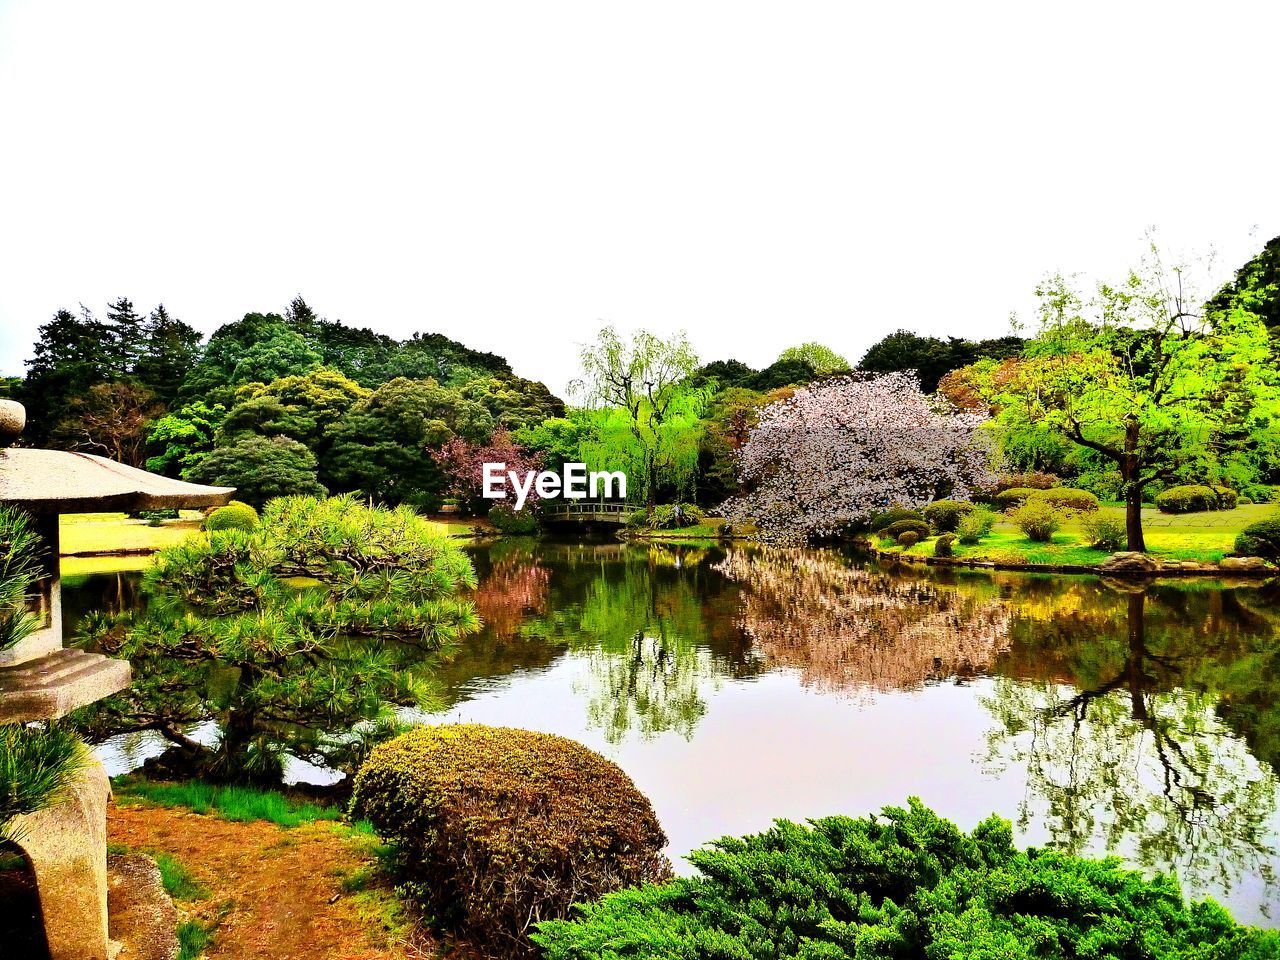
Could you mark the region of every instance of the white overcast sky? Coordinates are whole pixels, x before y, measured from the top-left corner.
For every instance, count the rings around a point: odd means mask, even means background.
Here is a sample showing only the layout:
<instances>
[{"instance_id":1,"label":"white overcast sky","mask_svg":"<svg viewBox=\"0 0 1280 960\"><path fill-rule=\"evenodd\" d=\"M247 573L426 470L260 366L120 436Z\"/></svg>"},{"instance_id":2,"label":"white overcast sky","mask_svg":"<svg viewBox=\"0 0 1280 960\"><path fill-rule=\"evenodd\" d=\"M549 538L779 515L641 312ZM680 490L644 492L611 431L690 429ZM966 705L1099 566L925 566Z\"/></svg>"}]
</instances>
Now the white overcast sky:
<instances>
[{"instance_id":1,"label":"white overcast sky","mask_svg":"<svg viewBox=\"0 0 1280 960\"><path fill-rule=\"evenodd\" d=\"M761 367L787 345L816 338L854 359L891 329L978 337L1006 333L1011 309L1027 314L1035 281L1049 269L1113 275L1134 261L1150 224L1176 249L1215 247L1229 268L1280 230L1274 79L1280 3L1021 3L613 2L216 3L0 1L0 372L20 373L37 327L60 306L100 308L121 294L148 308L159 302L206 333L248 311L280 310L300 291L320 314L398 335L433 330L508 357L517 371L560 389L576 370L576 349L602 322L688 332L704 360L733 356Z\"/></svg>"}]
</instances>

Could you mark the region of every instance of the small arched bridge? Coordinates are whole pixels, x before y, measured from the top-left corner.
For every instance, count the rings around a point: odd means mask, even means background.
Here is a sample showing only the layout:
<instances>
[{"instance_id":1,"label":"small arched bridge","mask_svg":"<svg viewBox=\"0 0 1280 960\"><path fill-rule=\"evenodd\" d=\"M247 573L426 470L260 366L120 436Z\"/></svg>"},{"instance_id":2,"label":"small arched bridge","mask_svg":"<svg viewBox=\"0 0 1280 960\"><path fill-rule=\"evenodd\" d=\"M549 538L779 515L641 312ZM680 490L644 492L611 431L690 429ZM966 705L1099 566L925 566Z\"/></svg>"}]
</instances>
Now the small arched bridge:
<instances>
[{"instance_id":1,"label":"small arched bridge","mask_svg":"<svg viewBox=\"0 0 1280 960\"><path fill-rule=\"evenodd\" d=\"M543 503L541 514L544 522L555 523L567 523L622 526L628 518L640 505L621 502L607 502L565 499Z\"/></svg>"}]
</instances>

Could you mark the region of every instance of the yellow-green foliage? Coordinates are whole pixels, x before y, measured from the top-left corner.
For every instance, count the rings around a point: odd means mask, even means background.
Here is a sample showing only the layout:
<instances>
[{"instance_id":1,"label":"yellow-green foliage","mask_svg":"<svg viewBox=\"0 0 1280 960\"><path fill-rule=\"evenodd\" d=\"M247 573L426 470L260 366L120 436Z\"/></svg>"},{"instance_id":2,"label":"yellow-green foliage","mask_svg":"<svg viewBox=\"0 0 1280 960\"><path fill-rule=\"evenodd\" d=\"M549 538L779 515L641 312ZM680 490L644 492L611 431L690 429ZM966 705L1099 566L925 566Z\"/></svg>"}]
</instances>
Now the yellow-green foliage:
<instances>
[{"instance_id":1,"label":"yellow-green foliage","mask_svg":"<svg viewBox=\"0 0 1280 960\"><path fill-rule=\"evenodd\" d=\"M232 529L247 531L256 527L259 521L258 511L250 505L239 501L231 501L230 503L213 511L206 520L205 526L208 531L218 531Z\"/></svg>"},{"instance_id":2,"label":"yellow-green foliage","mask_svg":"<svg viewBox=\"0 0 1280 960\"><path fill-rule=\"evenodd\" d=\"M354 781L353 814L369 820L381 837L396 844L405 886L440 924L482 946L513 955L532 951L525 934L540 920L569 916L571 905L628 886L667 879L671 866L661 851L666 839L650 804L618 766L574 741L544 733L476 725L420 727L376 748Z\"/></svg>"},{"instance_id":3,"label":"yellow-green foliage","mask_svg":"<svg viewBox=\"0 0 1280 960\"><path fill-rule=\"evenodd\" d=\"M1100 505L1098 498L1091 492L1074 488L1061 487L1037 491L1030 496L1027 500L1042 502L1061 509L1085 512L1097 510Z\"/></svg>"}]
</instances>

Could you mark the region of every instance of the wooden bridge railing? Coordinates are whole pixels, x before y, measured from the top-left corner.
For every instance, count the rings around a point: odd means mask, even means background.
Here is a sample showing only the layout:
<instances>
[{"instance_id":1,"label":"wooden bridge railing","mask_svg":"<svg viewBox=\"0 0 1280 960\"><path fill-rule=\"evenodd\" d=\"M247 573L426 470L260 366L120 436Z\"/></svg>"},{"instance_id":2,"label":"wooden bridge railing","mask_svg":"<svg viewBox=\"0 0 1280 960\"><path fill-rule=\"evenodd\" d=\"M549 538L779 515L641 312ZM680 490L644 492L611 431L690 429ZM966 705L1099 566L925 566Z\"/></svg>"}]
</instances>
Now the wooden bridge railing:
<instances>
[{"instance_id":1,"label":"wooden bridge railing","mask_svg":"<svg viewBox=\"0 0 1280 960\"><path fill-rule=\"evenodd\" d=\"M607 519L622 523L640 505L621 502L606 502L579 500L560 500L542 504L543 517L554 519Z\"/></svg>"}]
</instances>

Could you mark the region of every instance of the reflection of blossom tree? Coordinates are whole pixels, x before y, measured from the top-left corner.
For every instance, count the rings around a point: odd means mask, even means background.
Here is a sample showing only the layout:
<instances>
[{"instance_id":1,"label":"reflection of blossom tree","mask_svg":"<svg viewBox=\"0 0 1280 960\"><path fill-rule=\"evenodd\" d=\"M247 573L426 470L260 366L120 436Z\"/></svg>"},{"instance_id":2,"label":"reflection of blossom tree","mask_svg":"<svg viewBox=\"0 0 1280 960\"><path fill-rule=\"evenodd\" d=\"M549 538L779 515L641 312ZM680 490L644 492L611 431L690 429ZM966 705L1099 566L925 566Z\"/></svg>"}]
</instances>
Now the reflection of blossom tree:
<instances>
[{"instance_id":1,"label":"reflection of blossom tree","mask_svg":"<svg viewBox=\"0 0 1280 960\"><path fill-rule=\"evenodd\" d=\"M891 690L916 688L930 681L985 672L1008 645L1009 610L1004 604L929 579L900 577L884 570L861 568L827 552L768 547L756 550L734 549L714 568L745 586L740 622L768 663L800 669L804 682L824 690L874 689Z\"/></svg>"},{"instance_id":2,"label":"reflection of blossom tree","mask_svg":"<svg viewBox=\"0 0 1280 960\"><path fill-rule=\"evenodd\" d=\"M986 703L997 722L989 736L989 762L994 770L1012 765L1026 767L1029 786L1019 814L1023 827L1034 818L1046 821L1053 845L1075 854L1098 840L1109 850L1128 848L1143 867L1177 868L1185 880L1199 887L1211 882L1229 890L1234 879L1246 871L1271 879L1269 859L1275 855L1268 832L1277 797L1275 774L1252 757L1246 744L1218 719L1218 694L1190 685L1157 684L1180 664L1171 643L1148 643L1144 592L1129 593L1125 637L1103 631L1087 638L1092 649L1076 671L1079 690L1046 680L1036 683L999 679ZM1096 664L1110 664L1102 670L1089 670Z\"/></svg>"},{"instance_id":3,"label":"reflection of blossom tree","mask_svg":"<svg viewBox=\"0 0 1280 960\"><path fill-rule=\"evenodd\" d=\"M491 553L492 565L487 575L482 578L475 594L476 609L486 629L486 635L493 639L508 640L516 638L527 617L544 611L547 601L550 570L536 562L529 548L523 547L505 552L495 550Z\"/></svg>"}]
</instances>

